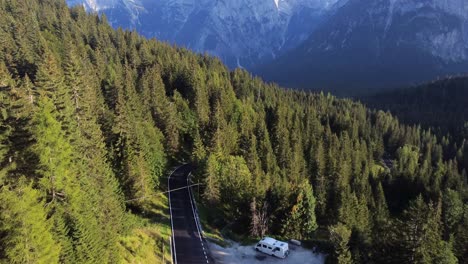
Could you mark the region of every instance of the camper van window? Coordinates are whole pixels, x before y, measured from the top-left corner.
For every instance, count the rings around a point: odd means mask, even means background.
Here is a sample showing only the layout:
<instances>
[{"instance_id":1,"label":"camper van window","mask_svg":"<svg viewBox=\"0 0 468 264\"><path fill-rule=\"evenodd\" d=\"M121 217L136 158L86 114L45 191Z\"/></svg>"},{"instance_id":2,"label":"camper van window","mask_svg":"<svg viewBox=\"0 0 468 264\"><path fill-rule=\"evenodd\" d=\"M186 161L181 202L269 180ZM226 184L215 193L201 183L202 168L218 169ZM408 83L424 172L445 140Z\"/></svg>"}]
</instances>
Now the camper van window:
<instances>
[{"instance_id":1,"label":"camper van window","mask_svg":"<svg viewBox=\"0 0 468 264\"><path fill-rule=\"evenodd\" d=\"M261 245L264 247L262 248L267 248L267 246L265 245Z\"/></svg>"},{"instance_id":2,"label":"camper van window","mask_svg":"<svg viewBox=\"0 0 468 264\"><path fill-rule=\"evenodd\" d=\"M273 250L276 251L280 251L280 249L281 248L277 247Z\"/></svg>"},{"instance_id":3,"label":"camper van window","mask_svg":"<svg viewBox=\"0 0 468 264\"><path fill-rule=\"evenodd\" d=\"M257 244L257 247L261 247L261 244Z\"/></svg>"},{"instance_id":4,"label":"camper van window","mask_svg":"<svg viewBox=\"0 0 468 264\"><path fill-rule=\"evenodd\" d=\"M267 248L271 250L273 248L269 247Z\"/></svg>"}]
</instances>

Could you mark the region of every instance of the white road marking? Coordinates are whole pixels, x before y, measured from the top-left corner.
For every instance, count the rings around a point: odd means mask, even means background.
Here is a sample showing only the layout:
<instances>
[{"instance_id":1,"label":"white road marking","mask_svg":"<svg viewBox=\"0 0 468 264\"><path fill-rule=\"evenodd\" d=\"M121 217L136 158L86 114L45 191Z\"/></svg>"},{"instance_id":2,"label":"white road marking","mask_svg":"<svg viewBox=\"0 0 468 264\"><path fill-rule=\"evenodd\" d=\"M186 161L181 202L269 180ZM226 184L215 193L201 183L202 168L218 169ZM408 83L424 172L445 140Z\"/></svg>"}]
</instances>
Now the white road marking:
<instances>
[{"instance_id":1,"label":"white road marking","mask_svg":"<svg viewBox=\"0 0 468 264\"><path fill-rule=\"evenodd\" d=\"M200 230L199 224L197 220L198 219L198 215L195 212L195 210L193 204L194 203L192 198L193 194L191 188L188 188L189 192L189 195L194 218L197 229L199 236L199 237L205 258L207 262L208 263L209 263L207 255L203 244L202 235ZM187 186L190 186L189 182L189 178L191 175L191 173L190 172L187 178Z\"/></svg>"},{"instance_id":2,"label":"white road marking","mask_svg":"<svg viewBox=\"0 0 468 264\"><path fill-rule=\"evenodd\" d=\"M176 264L177 264L177 259L175 243L174 235L173 218L172 214L171 197L171 192L169 191L169 204L170 208L171 224L171 234L172 238L171 249L171 253L173 252L173 256L172 256L175 263ZM175 168L171 173L168 178L168 190L171 190L170 189L170 179L173 173L183 166L187 165L185 164L184 164ZM173 250L172 249L173 246Z\"/></svg>"}]
</instances>

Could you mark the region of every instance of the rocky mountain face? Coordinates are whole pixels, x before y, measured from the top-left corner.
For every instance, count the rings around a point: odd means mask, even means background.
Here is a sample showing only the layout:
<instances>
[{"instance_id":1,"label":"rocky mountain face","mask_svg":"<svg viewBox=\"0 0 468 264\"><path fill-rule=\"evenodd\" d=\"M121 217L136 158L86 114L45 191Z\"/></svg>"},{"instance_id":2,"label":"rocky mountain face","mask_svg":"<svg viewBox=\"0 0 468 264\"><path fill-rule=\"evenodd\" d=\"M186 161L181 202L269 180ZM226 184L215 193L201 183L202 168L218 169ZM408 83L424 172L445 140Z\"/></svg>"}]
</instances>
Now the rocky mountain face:
<instances>
[{"instance_id":1,"label":"rocky mountain face","mask_svg":"<svg viewBox=\"0 0 468 264\"><path fill-rule=\"evenodd\" d=\"M464 0L349 0L313 33L310 38L297 48L273 62L257 68L257 72L268 79L276 81L287 86L306 88L331 90L352 94L359 88L363 90L389 88L412 84L447 75L468 72L468 2Z\"/></svg>"},{"instance_id":2,"label":"rocky mountain face","mask_svg":"<svg viewBox=\"0 0 468 264\"><path fill-rule=\"evenodd\" d=\"M250 67L260 62L271 60L288 50L294 48L307 39L316 27L337 4L337 0L231 0L67 0L69 5L84 5L87 10L104 13L112 25L130 29L135 29L146 36L177 44L199 52L206 52L219 57L227 64L232 67Z\"/></svg>"}]
</instances>

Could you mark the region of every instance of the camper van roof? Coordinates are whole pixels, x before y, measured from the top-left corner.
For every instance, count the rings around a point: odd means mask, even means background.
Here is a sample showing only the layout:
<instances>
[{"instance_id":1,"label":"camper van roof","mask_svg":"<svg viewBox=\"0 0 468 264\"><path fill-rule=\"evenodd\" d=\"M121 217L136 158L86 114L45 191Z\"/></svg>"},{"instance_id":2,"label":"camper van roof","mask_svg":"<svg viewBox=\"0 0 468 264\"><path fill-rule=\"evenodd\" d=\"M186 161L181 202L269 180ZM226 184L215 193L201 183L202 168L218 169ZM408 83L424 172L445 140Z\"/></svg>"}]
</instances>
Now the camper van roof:
<instances>
[{"instance_id":1,"label":"camper van roof","mask_svg":"<svg viewBox=\"0 0 468 264\"><path fill-rule=\"evenodd\" d=\"M262 243L263 242L267 244L273 245L277 240L274 239L270 237L265 237L262 239Z\"/></svg>"},{"instance_id":2,"label":"camper van roof","mask_svg":"<svg viewBox=\"0 0 468 264\"><path fill-rule=\"evenodd\" d=\"M288 244L284 242L276 240L270 237L264 237L261 241L267 244L277 247L288 249Z\"/></svg>"}]
</instances>

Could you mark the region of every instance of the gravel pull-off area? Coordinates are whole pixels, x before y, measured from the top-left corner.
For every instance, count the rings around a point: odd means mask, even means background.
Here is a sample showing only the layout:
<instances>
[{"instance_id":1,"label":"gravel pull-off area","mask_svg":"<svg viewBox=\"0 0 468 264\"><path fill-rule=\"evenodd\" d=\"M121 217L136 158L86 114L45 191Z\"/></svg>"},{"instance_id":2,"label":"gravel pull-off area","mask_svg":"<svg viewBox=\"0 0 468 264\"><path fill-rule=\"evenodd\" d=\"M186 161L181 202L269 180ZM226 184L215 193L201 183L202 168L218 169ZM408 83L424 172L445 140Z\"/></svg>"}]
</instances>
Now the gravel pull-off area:
<instances>
[{"instance_id":1,"label":"gravel pull-off area","mask_svg":"<svg viewBox=\"0 0 468 264\"><path fill-rule=\"evenodd\" d=\"M290 254L287 258L281 259L264 254L260 252L256 252L254 249L254 245L242 246L237 243L232 243L230 247L225 248L213 243L209 243L210 249L213 257L216 261L217 264L266 264L270 263L287 264L323 264L325 261L325 255L317 253L316 254L311 250L289 244Z\"/></svg>"}]
</instances>

